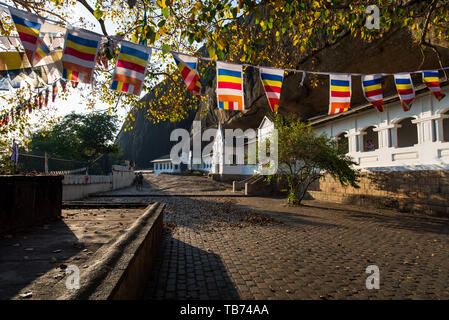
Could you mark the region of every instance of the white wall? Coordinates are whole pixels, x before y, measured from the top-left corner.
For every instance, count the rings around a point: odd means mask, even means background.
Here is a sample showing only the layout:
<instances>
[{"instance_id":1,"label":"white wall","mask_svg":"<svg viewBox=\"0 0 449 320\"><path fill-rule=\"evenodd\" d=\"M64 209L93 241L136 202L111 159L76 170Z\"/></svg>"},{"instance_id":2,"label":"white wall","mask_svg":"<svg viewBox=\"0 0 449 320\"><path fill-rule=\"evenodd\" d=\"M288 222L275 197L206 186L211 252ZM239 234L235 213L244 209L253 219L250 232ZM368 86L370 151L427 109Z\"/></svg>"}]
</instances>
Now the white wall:
<instances>
[{"instance_id":1,"label":"white wall","mask_svg":"<svg viewBox=\"0 0 449 320\"><path fill-rule=\"evenodd\" d=\"M113 168L113 173L107 176L95 175L89 175L86 184L86 179L84 175L64 175L64 178L62 182L63 186L63 201L68 200L78 200L87 197L88 195L113 190L124 188L132 185L135 175L134 171L130 170L126 167L114 165Z\"/></svg>"},{"instance_id":2,"label":"white wall","mask_svg":"<svg viewBox=\"0 0 449 320\"><path fill-rule=\"evenodd\" d=\"M418 96L413 103L411 110L404 112L399 101L393 104L386 105L384 113L378 112L373 106L372 110L338 119L314 127L320 132L324 132L334 137L342 133L348 138L349 154L357 164L357 168L372 170L416 170L449 169L449 141L445 141L443 131L448 130L443 124L449 115L443 114L449 110L449 89L442 90L447 94L445 98L439 101L429 92ZM398 135L398 130L403 130L400 121L411 116L415 127L407 130L415 130L419 141L412 146L404 147L399 147L398 136L402 136L406 140L411 138L411 133L403 131ZM363 140L364 130L370 126L374 126L378 136L379 147L376 151L363 152Z\"/></svg>"}]
</instances>

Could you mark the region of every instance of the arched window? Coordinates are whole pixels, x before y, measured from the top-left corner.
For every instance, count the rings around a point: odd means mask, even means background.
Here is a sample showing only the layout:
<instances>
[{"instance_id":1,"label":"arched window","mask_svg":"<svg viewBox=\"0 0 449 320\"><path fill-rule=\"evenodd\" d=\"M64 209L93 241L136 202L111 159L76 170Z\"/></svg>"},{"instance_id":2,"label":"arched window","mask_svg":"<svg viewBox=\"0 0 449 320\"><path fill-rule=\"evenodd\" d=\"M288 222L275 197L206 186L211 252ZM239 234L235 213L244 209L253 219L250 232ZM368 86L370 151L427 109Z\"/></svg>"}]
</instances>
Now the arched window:
<instances>
[{"instance_id":1,"label":"arched window","mask_svg":"<svg viewBox=\"0 0 449 320\"><path fill-rule=\"evenodd\" d=\"M449 142L449 118L444 118L443 121L443 141L448 142ZM449 110L442 114L446 115L449 115Z\"/></svg>"},{"instance_id":2,"label":"arched window","mask_svg":"<svg viewBox=\"0 0 449 320\"><path fill-rule=\"evenodd\" d=\"M377 150L379 145L378 142L378 133L374 131L375 126L371 126L363 130L365 134L363 136L363 141L362 148L363 152L367 152Z\"/></svg>"},{"instance_id":3,"label":"arched window","mask_svg":"<svg viewBox=\"0 0 449 320\"><path fill-rule=\"evenodd\" d=\"M418 143L418 138L417 125L411 122L414 118L410 117L404 119L399 122L399 126L397 130L397 146L398 148L409 147L414 145Z\"/></svg>"},{"instance_id":4,"label":"arched window","mask_svg":"<svg viewBox=\"0 0 449 320\"><path fill-rule=\"evenodd\" d=\"M344 132L337 135L336 138L338 148L345 153L348 153L349 151L349 145L348 138L344 135L346 135Z\"/></svg>"}]
</instances>

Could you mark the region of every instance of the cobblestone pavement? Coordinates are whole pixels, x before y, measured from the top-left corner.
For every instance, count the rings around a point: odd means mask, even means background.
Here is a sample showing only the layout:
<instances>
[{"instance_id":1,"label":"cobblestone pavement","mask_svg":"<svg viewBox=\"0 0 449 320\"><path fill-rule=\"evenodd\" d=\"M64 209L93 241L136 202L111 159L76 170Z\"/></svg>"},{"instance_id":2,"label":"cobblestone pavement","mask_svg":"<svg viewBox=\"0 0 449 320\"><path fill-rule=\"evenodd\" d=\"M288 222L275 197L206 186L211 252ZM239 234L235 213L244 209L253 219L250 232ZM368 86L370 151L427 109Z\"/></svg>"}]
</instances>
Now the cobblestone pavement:
<instances>
[{"instance_id":1,"label":"cobblestone pavement","mask_svg":"<svg viewBox=\"0 0 449 320\"><path fill-rule=\"evenodd\" d=\"M448 219L351 206L325 203L312 200L305 201L303 206L295 208L287 207L284 199L260 197L220 197L217 190L217 196L197 197L159 197L151 200L166 202L165 218L167 231L157 266L148 285L146 298L151 299L329 299L449 299L449 228ZM200 186L204 178L150 175L145 178L154 187L174 186L180 178L184 187L194 193L196 186ZM369 265L377 265L380 270L380 290L368 290L365 283L368 275L365 271Z\"/></svg>"}]
</instances>

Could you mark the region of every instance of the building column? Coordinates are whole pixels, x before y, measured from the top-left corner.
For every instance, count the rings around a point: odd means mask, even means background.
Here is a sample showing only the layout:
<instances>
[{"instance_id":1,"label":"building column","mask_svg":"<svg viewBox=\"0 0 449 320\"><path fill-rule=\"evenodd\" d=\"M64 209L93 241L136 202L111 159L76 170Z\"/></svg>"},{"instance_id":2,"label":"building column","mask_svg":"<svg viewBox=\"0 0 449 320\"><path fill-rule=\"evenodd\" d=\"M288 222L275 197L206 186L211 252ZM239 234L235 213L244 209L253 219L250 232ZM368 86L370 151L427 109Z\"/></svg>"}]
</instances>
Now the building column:
<instances>
[{"instance_id":1,"label":"building column","mask_svg":"<svg viewBox=\"0 0 449 320\"><path fill-rule=\"evenodd\" d=\"M447 118L449 118L449 115L444 114L440 114L433 118L435 120L434 124L435 128L435 141L438 142L444 142L444 133L443 120Z\"/></svg>"},{"instance_id":2,"label":"building column","mask_svg":"<svg viewBox=\"0 0 449 320\"><path fill-rule=\"evenodd\" d=\"M392 146L392 143L390 146L390 129L394 129L394 125L389 125L387 126L383 125L385 126L380 126L378 127L373 129L374 132L378 132L378 137L379 149L381 149L388 148Z\"/></svg>"},{"instance_id":3,"label":"building column","mask_svg":"<svg viewBox=\"0 0 449 320\"><path fill-rule=\"evenodd\" d=\"M349 153L353 153L361 151L360 150L360 141L359 136L361 133L356 131L353 129L351 129L348 134L347 134L344 136L348 138L348 145Z\"/></svg>"},{"instance_id":4,"label":"building column","mask_svg":"<svg viewBox=\"0 0 449 320\"><path fill-rule=\"evenodd\" d=\"M398 135L397 133L398 129L402 127L402 125L398 124L394 124L392 128L390 129L391 131L391 147L396 148L398 148Z\"/></svg>"},{"instance_id":5,"label":"building column","mask_svg":"<svg viewBox=\"0 0 449 320\"><path fill-rule=\"evenodd\" d=\"M439 115L438 117L432 117L413 120L411 122L417 125L418 137L418 143L421 144L436 141L438 141L438 127L436 128L437 134L436 138L435 136L434 138L434 124L433 120L440 120L441 118L441 128L440 128L442 131L442 121L444 117L443 115Z\"/></svg>"}]
</instances>

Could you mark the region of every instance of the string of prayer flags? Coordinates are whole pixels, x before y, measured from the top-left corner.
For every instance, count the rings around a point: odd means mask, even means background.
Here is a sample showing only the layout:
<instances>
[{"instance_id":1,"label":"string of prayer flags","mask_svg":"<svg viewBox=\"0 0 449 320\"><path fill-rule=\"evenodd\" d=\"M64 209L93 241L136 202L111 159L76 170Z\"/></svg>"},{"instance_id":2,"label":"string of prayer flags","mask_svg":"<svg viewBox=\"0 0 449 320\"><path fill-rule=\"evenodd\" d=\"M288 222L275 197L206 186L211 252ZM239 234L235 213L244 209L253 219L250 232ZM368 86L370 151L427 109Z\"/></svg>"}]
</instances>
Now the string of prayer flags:
<instances>
[{"instance_id":1,"label":"string of prayer flags","mask_svg":"<svg viewBox=\"0 0 449 320\"><path fill-rule=\"evenodd\" d=\"M73 88L77 88L78 84L78 82L76 82L72 81L72 86Z\"/></svg>"},{"instance_id":2,"label":"string of prayer flags","mask_svg":"<svg viewBox=\"0 0 449 320\"><path fill-rule=\"evenodd\" d=\"M232 110L237 110L244 111L243 88L243 70L241 65L239 65L217 61L217 100L219 109Z\"/></svg>"},{"instance_id":3,"label":"string of prayer flags","mask_svg":"<svg viewBox=\"0 0 449 320\"><path fill-rule=\"evenodd\" d=\"M176 53L172 53L174 59L177 65L181 75L189 91L199 98L201 97L201 85L200 80L199 82L200 77L197 70L198 64L198 58L186 55Z\"/></svg>"},{"instance_id":4,"label":"string of prayer flags","mask_svg":"<svg viewBox=\"0 0 449 320\"><path fill-rule=\"evenodd\" d=\"M401 73L394 75L395 82L398 94L400 98L402 107L404 111L409 111L413 102L415 98L415 92L410 73Z\"/></svg>"},{"instance_id":5,"label":"string of prayer flags","mask_svg":"<svg viewBox=\"0 0 449 320\"><path fill-rule=\"evenodd\" d=\"M112 76L112 82L110 89L133 94L139 96L141 92L146 71L149 59L151 56L152 48L143 46L126 41L122 41L119 55L117 59L116 67Z\"/></svg>"},{"instance_id":6,"label":"string of prayer flags","mask_svg":"<svg viewBox=\"0 0 449 320\"><path fill-rule=\"evenodd\" d=\"M12 19L14 23L23 47L30 63L33 63L35 55L38 45L38 39L41 27L44 22L44 19L34 14L13 8L14 7L9 7L9 11Z\"/></svg>"},{"instance_id":7,"label":"string of prayer flags","mask_svg":"<svg viewBox=\"0 0 449 320\"><path fill-rule=\"evenodd\" d=\"M351 74L330 74L330 97L329 114L335 114L351 110L350 106L351 92Z\"/></svg>"},{"instance_id":8,"label":"string of prayer flags","mask_svg":"<svg viewBox=\"0 0 449 320\"><path fill-rule=\"evenodd\" d=\"M277 113L278 111L281 91L284 74L284 70L278 69L268 68L262 67L258 70L260 71L260 76L270 107L271 111Z\"/></svg>"},{"instance_id":9,"label":"string of prayer flags","mask_svg":"<svg viewBox=\"0 0 449 320\"><path fill-rule=\"evenodd\" d=\"M439 77L439 74L438 70L426 70L422 72L423 80L424 84L429 88L438 101L441 101L445 96L445 94L441 92Z\"/></svg>"},{"instance_id":10,"label":"string of prayer flags","mask_svg":"<svg viewBox=\"0 0 449 320\"><path fill-rule=\"evenodd\" d=\"M63 71L62 77L67 80L86 83L91 83L97 55L101 39L99 35L79 29L73 28L67 28L65 42L62 59Z\"/></svg>"},{"instance_id":11,"label":"string of prayer flags","mask_svg":"<svg viewBox=\"0 0 449 320\"><path fill-rule=\"evenodd\" d=\"M383 99L382 84L382 74L372 74L370 75L362 75L362 86L364 95L367 100L380 112L384 111Z\"/></svg>"}]
</instances>

